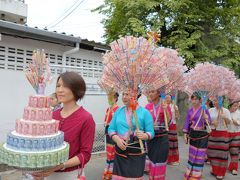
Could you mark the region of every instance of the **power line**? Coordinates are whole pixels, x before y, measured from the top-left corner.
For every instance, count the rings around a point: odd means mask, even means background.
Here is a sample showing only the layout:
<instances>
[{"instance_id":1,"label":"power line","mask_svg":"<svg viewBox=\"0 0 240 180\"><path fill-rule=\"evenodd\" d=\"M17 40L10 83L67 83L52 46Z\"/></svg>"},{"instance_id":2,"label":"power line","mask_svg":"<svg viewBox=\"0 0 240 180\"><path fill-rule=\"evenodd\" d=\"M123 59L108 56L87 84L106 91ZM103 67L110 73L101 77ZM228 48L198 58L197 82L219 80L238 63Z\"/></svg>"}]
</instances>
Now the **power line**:
<instances>
[{"instance_id":1,"label":"power line","mask_svg":"<svg viewBox=\"0 0 240 180\"><path fill-rule=\"evenodd\" d=\"M51 26L53 24L61 18L70 10L76 5L78 1L79 1L81 0L76 0L71 6L70 8L69 8L65 11L64 12L61 16L58 17L60 18L58 18L54 21L50 23L50 24L45 27L47 27Z\"/></svg>"},{"instance_id":2,"label":"power line","mask_svg":"<svg viewBox=\"0 0 240 180\"><path fill-rule=\"evenodd\" d=\"M79 29L83 29L90 28L98 27L98 25L89 25L87 26L81 26L67 27L63 27L59 28L61 27L57 28L54 28L54 30L59 31L63 31L77 28Z\"/></svg>"},{"instance_id":3,"label":"power line","mask_svg":"<svg viewBox=\"0 0 240 180\"><path fill-rule=\"evenodd\" d=\"M76 24L69 24L71 25L66 24L55 26L54 29L65 28L77 27L81 27L82 25L82 27L95 26L100 26L98 25L104 26L102 25L99 23L99 24L96 22L91 22L93 23L88 23L84 24L86 23Z\"/></svg>"},{"instance_id":4,"label":"power line","mask_svg":"<svg viewBox=\"0 0 240 180\"><path fill-rule=\"evenodd\" d=\"M54 24L48 27L49 29L54 27L60 23L75 11L85 0L82 0L81 2L68 13ZM76 6L77 2L81 1L79 0L76 2L75 2L73 6L71 6L70 10L75 4Z\"/></svg>"}]
</instances>

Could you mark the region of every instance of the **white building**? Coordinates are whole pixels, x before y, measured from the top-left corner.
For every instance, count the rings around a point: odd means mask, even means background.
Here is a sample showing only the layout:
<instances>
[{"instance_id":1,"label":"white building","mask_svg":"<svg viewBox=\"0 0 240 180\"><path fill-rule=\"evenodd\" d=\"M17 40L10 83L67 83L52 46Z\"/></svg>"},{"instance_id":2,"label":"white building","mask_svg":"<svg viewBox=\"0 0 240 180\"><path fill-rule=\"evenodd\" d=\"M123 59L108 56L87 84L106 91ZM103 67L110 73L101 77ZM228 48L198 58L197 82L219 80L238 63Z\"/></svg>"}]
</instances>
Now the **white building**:
<instances>
[{"instance_id":1,"label":"white building","mask_svg":"<svg viewBox=\"0 0 240 180\"><path fill-rule=\"evenodd\" d=\"M0 107L0 142L5 140L5 136L7 132L13 129L16 118L22 117L23 109L27 104L28 96L35 93L33 89L27 81L24 74L27 65L31 60L32 51L35 49L45 49L49 59L52 72L56 79L58 75L66 70L69 71L73 70L79 72L84 78L87 84L87 93L82 102L83 106L92 113L96 122L103 123L104 114L107 104L105 93L101 91L97 84L97 81L101 74L102 70L102 65L101 61L102 53L103 53L110 48L103 44L90 41L64 34L59 34L55 32L51 32L9 22L0 20L0 85L1 83L0 98L1 102ZM46 89L47 94L54 92L55 86L55 80Z\"/></svg>"},{"instance_id":2,"label":"white building","mask_svg":"<svg viewBox=\"0 0 240 180\"><path fill-rule=\"evenodd\" d=\"M8 21L13 22L20 24L23 24L27 22L27 4L24 3L24 0L0 0L0 20Z\"/></svg>"}]
</instances>

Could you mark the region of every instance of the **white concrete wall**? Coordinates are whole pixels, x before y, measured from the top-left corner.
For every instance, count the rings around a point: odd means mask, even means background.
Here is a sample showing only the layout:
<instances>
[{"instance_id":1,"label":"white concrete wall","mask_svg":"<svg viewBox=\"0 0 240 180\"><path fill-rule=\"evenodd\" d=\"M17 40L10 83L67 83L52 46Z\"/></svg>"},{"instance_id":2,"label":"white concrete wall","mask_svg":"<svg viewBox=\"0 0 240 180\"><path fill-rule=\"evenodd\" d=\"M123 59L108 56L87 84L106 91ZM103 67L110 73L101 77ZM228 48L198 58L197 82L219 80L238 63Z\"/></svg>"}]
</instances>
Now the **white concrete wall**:
<instances>
[{"instance_id":1,"label":"white concrete wall","mask_svg":"<svg viewBox=\"0 0 240 180\"><path fill-rule=\"evenodd\" d=\"M27 17L27 4L24 3L20 1L16 0L0 0L0 12L1 14L5 14L5 20L7 20L13 22L17 22L17 23L21 22L20 19L21 18L26 19Z\"/></svg>"},{"instance_id":2,"label":"white concrete wall","mask_svg":"<svg viewBox=\"0 0 240 180\"><path fill-rule=\"evenodd\" d=\"M6 141L6 136L9 131L14 130L15 126L15 120L22 117L24 108L27 104L28 98L31 95L35 94L33 89L26 79L23 71L9 70L5 69L0 69L0 142ZM45 49L46 52L59 55L62 55L64 51L72 49L72 47L63 46L59 45L36 41L35 40L25 39L3 36L0 42L0 46L16 48L27 50L41 49ZM103 93L98 91L96 92L88 90L84 98L80 104L81 105L92 114L94 119L96 123L103 123L104 119L105 111L108 106L107 101L107 97ZM71 57L79 58L84 59L101 61L102 54L94 51L90 51L81 49L78 53L72 54ZM58 75L56 73L54 76L55 78L52 83L47 86L46 90L46 94L50 94L55 91L55 87L56 79ZM86 83L96 84L97 78L88 77L84 77ZM145 106L146 102L146 97L141 97L139 101L141 105ZM7 60L8 54L7 50L6 52L0 52L0 55L4 55ZM119 105L122 106L121 95L119 98ZM25 55L21 55L21 56L25 58ZM6 59L6 63L8 63Z\"/></svg>"}]
</instances>

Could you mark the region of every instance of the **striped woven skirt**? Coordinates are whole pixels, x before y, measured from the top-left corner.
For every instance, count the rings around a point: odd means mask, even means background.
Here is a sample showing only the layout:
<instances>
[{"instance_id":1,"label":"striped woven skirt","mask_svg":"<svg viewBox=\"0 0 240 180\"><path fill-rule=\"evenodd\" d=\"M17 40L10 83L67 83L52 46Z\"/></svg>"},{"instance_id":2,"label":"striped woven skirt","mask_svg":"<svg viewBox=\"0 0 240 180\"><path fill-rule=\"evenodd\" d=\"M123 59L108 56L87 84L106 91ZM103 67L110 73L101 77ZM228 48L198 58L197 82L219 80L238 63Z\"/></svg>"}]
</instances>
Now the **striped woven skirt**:
<instances>
[{"instance_id":1,"label":"striped woven skirt","mask_svg":"<svg viewBox=\"0 0 240 180\"><path fill-rule=\"evenodd\" d=\"M107 160L106 158L106 163L102 179L105 180L110 180L112 176L113 168L115 153L115 146L113 140L108 136L110 135L106 135L106 154Z\"/></svg>"},{"instance_id":2,"label":"striped woven skirt","mask_svg":"<svg viewBox=\"0 0 240 180\"><path fill-rule=\"evenodd\" d=\"M169 128L168 136L169 142L169 146L168 163L180 162L179 161L179 155L178 144L178 140L177 129L176 124L172 124Z\"/></svg>"},{"instance_id":3,"label":"striped woven skirt","mask_svg":"<svg viewBox=\"0 0 240 180\"><path fill-rule=\"evenodd\" d=\"M190 142L189 151L189 155L186 172L185 171L184 178L186 180L200 180L202 177L202 173L205 160L208 142L208 133L205 131L199 131L191 129L189 134Z\"/></svg>"},{"instance_id":4,"label":"striped woven skirt","mask_svg":"<svg viewBox=\"0 0 240 180\"><path fill-rule=\"evenodd\" d=\"M147 143L145 140L146 157L145 164L144 172L147 173L149 173L150 167L150 162L149 158L147 154L148 154L148 150Z\"/></svg>"},{"instance_id":5,"label":"striped woven skirt","mask_svg":"<svg viewBox=\"0 0 240 180\"><path fill-rule=\"evenodd\" d=\"M168 136L167 132L163 134L156 134L154 138L148 142L148 156L150 161L150 165L149 180L165 180L166 171L167 165L167 161L169 149L169 145Z\"/></svg>"},{"instance_id":6,"label":"striped woven skirt","mask_svg":"<svg viewBox=\"0 0 240 180\"><path fill-rule=\"evenodd\" d=\"M237 172L238 168L238 165L240 149L240 132L236 132L234 133L229 133L230 140L229 149L231 159L228 169L229 171L236 170Z\"/></svg>"},{"instance_id":7,"label":"striped woven skirt","mask_svg":"<svg viewBox=\"0 0 240 180\"><path fill-rule=\"evenodd\" d=\"M134 148L129 148L129 147L124 151L123 151L118 147L116 145L115 150L116 148L115 155L113 171L112 180L144 180L143 175L144 175L145 159L146 156L145 153L141 153L140 146L138 142L137 144L129 145Z\"/></svg>"},{"instance_id":8,"label":"striped woven skirt","mask_svg":"<svg viewBox=\"0 0 240 180\"><path fill-rule=\"evenodd\" d=\"M209 137L208 148L208 152L207 150L208 155L212 168L212 173L216 176L225 176L228 165L229 146L229 134L227 131L223 131L213 130L212 131Z\"/></svg>"}]
</instances>

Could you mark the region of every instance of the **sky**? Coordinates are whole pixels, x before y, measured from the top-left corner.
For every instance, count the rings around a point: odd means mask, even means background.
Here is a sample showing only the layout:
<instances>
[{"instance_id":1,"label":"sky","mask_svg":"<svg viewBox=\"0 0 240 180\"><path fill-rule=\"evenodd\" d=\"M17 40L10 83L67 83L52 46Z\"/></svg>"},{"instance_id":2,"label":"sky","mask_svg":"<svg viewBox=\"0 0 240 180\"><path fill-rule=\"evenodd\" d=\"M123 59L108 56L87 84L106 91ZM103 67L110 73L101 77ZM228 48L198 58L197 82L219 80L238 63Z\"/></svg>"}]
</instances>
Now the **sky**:
<instances>
[{"instance_id":1,"label":"sky","mask_svg":"<svg viewBox=\"0 0 240 180\"><path fill-rule=\"evenodd\" d=\"M56 31L59 33L65 32L68 35L72 34L77 37L81 37L83 39L93 40L96 42L104 42L104 39L102 37L104 33L104 29L101 21L104 17L104 16L95 12L91 12L91 10L97 7L102 4L103 4L104 0L39 0L25 0L25 2L28 6L28 15L27 22L28 26L33 27L37 26L38 28L42 29L47 26L49 31ZM53 25L59 20L67 14L75 8L76 8L67 18L62 21L57 25L53 27L50 26ZM78 3L80 5L77 7Z\"/></svg>"}]
</instances>

